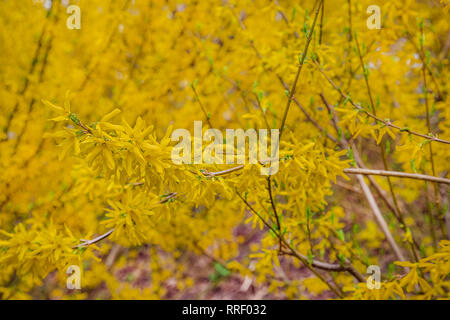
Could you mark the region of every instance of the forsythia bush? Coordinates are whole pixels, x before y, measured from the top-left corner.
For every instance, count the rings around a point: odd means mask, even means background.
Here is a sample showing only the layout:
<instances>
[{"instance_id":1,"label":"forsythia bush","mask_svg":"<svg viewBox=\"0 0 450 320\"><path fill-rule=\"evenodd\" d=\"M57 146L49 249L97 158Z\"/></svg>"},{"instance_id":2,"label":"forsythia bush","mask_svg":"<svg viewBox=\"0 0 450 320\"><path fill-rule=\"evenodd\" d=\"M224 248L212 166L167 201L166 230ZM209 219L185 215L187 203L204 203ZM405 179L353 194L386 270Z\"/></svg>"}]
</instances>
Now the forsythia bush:
<instances>
[{"instance_id":1,"label":"forsythia bush","mask_svg":"<svg viewBox=\"0 0 450 320\"><path fill-rule=\"evenodd\" d=\"M194 257L210 259L205 267L216 271L210 281L231 281L231 277L255 287L267 287L267 294L289 299L322 298L369 299L441 299L450 297L450 221L448 198L450 151L450 111L448 95L449 6L446 0L401 1L357 0L328 1L248 0L239 1L141 0L17 1L5 0L0 2L0 292L2 299L46 298L51 299L159 299L169 297L168 284L174 284L179 295L201 281L188 272ZM260 174L265 164L177 164L170 159L176 144L170 137L176 128L193 130L195 121L203 121L203 129L280 129L278 172L269 176ZM81 266L81 290L66 289L67 270L70 265ZM68 5L80 6L81 29L69 29L66 24ZM381 29L369 29L367 7L376 5L380 8ZM145 285L136 284L122 274L137 268L146 269ZM367 267L375 265L382 271L379 286L367 285ZM384 170L381 177L369 169Z\"/></svg>"}]
</instances>

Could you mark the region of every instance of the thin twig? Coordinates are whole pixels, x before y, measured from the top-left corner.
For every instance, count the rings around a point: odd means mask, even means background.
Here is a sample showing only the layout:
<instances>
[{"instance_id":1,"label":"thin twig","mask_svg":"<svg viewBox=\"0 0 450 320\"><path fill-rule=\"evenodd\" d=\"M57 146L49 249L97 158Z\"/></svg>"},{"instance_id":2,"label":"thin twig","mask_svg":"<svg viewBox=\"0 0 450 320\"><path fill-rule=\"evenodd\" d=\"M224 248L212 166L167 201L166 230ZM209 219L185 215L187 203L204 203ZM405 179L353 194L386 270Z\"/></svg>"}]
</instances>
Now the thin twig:
<instances>
[{"instance_id":1,"label":"thin twig","mask_svg":"<svg viewBox=\"0 0 450 320\"><path fill-rule=\"evenodd\" d=\"M450 141L444 140L431 135L427 135L415 132L406 127L403 128L393 124L390 120L384 120L367 111L359 105L354 102L347 94L343 93L341 89L333 82L315 60L314 62L316 66L321 73L332 86L335 90L339 92L343 98L350 102L356 109L386 126L399 130L401 132L407 132L410 134L421 137L428 140L442 143L446 144L450 144Z\"/></svg>"},{"instance_id":2,"label":"thin twig","mask_svg":"<svg viewBox=\"0 0 450 320\"><path fill-rule=\"evenodd\" d=\"M298 259L312 272L333 291L337 295L342 298L343 296L339 289L333 286L320 275L313 267L313 263L315 263L314 267L321 268L325 270L331 271L339 271L332 268L341 268L341 265L334 265L326 263L317 263L317 261L312 261L310 265L307 257L298 253L284 238L276 232L255 209L236 191L236 193L238 196L246 205L262 222L265 226L275 234L290 251L290 254L294 255Z\"/></svg>"},{"instance_id":3,"label":"thin twig","mask_svg":"<svg viewBox=\"0 0 450 320\"><path fill-rule=\"evenodd\" d=\"M318 26L320 26L319 37L319 44L322 44L323 25L324 12L324 8L325 0L323 0L322 4L321 13L320 25Z\"/></svg>"},{"instance_id":4,"label":"thin twig","mask_svg":"<svg viewBox=\"0 0 450 320\"><path fill-rule=\"evenodd\" d=\"M192 84L191 87L194 93L196 100L199 104L208 124L212 130L213 127L210 120L210 116L206 110L198 95L194 84Z\"/></svg>"},{"instance_id":5,"label":"thin twig","mask_svg":"<svg viewBox=\"0 0 450 320\"><path fill-rule=\"evenodd\" d=\"M240 165L229 169L227 169L220 171L214 172L210 172L206 170L203 170L202 172L205 176L210 177L212 177L224 175L236 171L240 170L244 168L244 165Z\"/></svg>"},{"instance_id":6,"label":"thin twig","mask_svg":"<svg viewBox=\"0 0 450 320\"><path fill-rule=\"evenodd\" d=\"M389 176L405 178L435 182L435 183L450 184L450 179L438 177L422 174L410 173L394 171L380 170L369 169L353 168L344 168L344 173L352 174L373 175L385 176L387 177Z\"/></svg>"},{"instance_id":7,"label":"thin twig","mask_svg":"<svg viewBox=\"0 0 450 320\"><path fill-rule=\"evenodd\" d=\"M427 64L424 58L422 61L423 89L425 104L426 120L428 132L432 134L430 115L428 97L428 90L426 74L426 68ZM439 215L441 212L441 207L439 197L439 193L438 186L435 182L433 185L434 190L435 204L438 210ZM434 159L432 145L430 142L429 147L429 154L432 172L432 176L436 176L436 172ZM421 56L425 56L424 50L423 37L424 39L423 21L420 26L421 35L420 50L422 54ZM430 223L430 227L433 227L434 223L433 222L433 214L432 210L429 211ZM440 225L444 234L445 234L445 228L442 219L439 219Z\"/></svg>"},{"instance_id":8,"label":"thin twig","mask_svg":"<svg viewBox=\"0 0 450 320\"><path fill-rule=\"evenodd\" d=\"M331 135L316 121L312 117L306 110L299 102L294 95L292 100L297 106L300 110L311 123L329 139L335 143L337 143L336 139ZM268 72L273 72L285 90L289 91L289 87L282 77L270 68L263 64L264 70ZM253 41L251 39L249 42L257 57L261 60L264 58L262 56L255 46ZM288 26L289 22L286 16L282 10L277 11L280 13L284 21L285 21ZM240 19L236 17L242 29L246 31L246 27ZM299 39L299 34L294 30L294 36ZM235 85L239 90L243 90L239 86L235 84ZM318 1L314 5L314 9Z\"/></svg>"},{"instance_id":9,"label":"thin twig","mask_svg":"<svg viewBox=\"0 0 450 320\"><path fill-rule=\"evenodd\" d=\"M373 114L377 117L376 109L375 105L373 101L372 92L371 88L369 84L369 73L367 68L364 63L362 54L360 48L358 37L355 35L354 39L356 44L357 51L360 62L361 68L363 69L363 73L368 94L370 99L370 104ZM404 220L403 214L398 204L397 197L394 191L393 185L389 176L387 176L387 180L389 188L390 193L394 203L394 209L395 207L394 213L397 218L400 222L403 227L404 231L406 231L406 224ZM389 170L385 148L385 142L382 141L379 145L381 155L383 164L385 170ZM413 251L415 258L415 254L414 248ZM375 132L377 133L378 131L376 128Z\"/></svg>"},{"instance_id":10,"label":"thin twig","mask_svg":"<svg viewBox=\"0 0 450 320\"><path fill-rule=\"evenodd\" d=\"M96 243L108 237L114 232L115 228L113 228L111 229L105 233L93 239L89 240L84 239L80 239L81 243L73 247L74 249L77 248L88 246Z\"/></svg>"},{"instance_id":11,"label":"thin twig","mask_svg":"<svg viewBox=\"0 0 450 320\"><path fill-rule=\"evenodd\" d=\"M387 240L394 252L397 258L401 261L406 261L400 249L397 245L393 237L385 220L382 215L374 198L369 188L364 180L363 175L359 174L356 176L360 184L368 202L377 221L382 230L385 235Z\"/></svg>"},{"instance_id":12,"label":"thin twig","mask_svg":"<svg viewBox=\"0 0 450 320\"><path fill-rule=\"evenodd\" d=\"M344 149L349 148L349 142L340 132L338 124L339 120L336 114L332 105L328 103L326 99L321 92L320 96L322 100L329 112L332 116L334 127L340 139L339 142ZM394 215L397 219L405 232L407 228L402 215L398 214L396 209L388 200L380 186L376 183L372 176L369 175L369 180L391 211L394 212ZM352 146L353 154L357 166L362 167L362 171L366 169L363 162L356 149ZM413 234L411 233L414 245L418 248L420 248ZM412 253L417 262L417 255L413 247L411 247Z\"/></svg>"},{"instance_id":13,"label":"thin twig","mask_svg":"<svg viewBox=\"0 0 450 320\"><path fill-rule=\"evenodd\" d=\"M52 4L46 14L46 19L42 30L40 34L36 48L34 52L32 60L31 60L28 72L25 78L24 86L22 88L18 93L21 97L26 93L29 86L31 75L33 74L39 59L38 60L42 47L44 37L47 31L49 20L52 14L53 6ZM7 134L11 126L13 118L19 107L19 101L17 101L12 111L9 115L5 126L3 130L5 134ZM6 138L0 140L0 142L8 139Z\"/></svg>"},{"instance_id":14,"label":"thin twig","mask_svg":"<svg viewBox=\"0 0 450 320\"><path fill-rule=\"evenodd\" d=\"M300 61L299 67L298 67L294 82L290 91L289 90L289 95L288 99L283 115L282 121L280 127L280 131L279 136L281 140L282 134L289 110L294 95L298 80L304 64L310 43L314 33L314 29L321 6L323 4L323 0L320 2L315 14L315 15L311 29L309 32L305 46Z\"/></svg>"},{"instance_id":15,"label":"thin twig","mask_svg":"<svg viewBox=\"0 0 450 320\"><path fill-rule=\"evenodd\" d=\"M410 173L395 171L380 170L360 168L345 168L343 173L356 174L371 175L390 176L420 180L429 181L444 184L450 184L450 179L421 174ZM224 175L243 169L245 165L241 165L225 170L215 172L203 171L203 174L208 177L212 177Z\"/></svg>"},{"instance_id":16,"label":"thin twig","mask_svg":"<svg viewBox=\"0 0 450 320\"><path fill-rule=\"evenodd\" d=\"M272 193L271 180L270 176L268 177L267 178L268 186L268 190L270 201L276 220L278 230L281 232L281 228L280 221L275 204ZM281 246L282 244L280 239L279 245L279 249L281 252Z\"/></svg>"},{"instance_id":17,"label":"thin twig","mask_svg":"<svg viewBox=\"0 0 450 320\"><path fill-rule=\"evenodd\" d=\"M114 232L115 228L111 229L105 233L93 239L89 240L84 239L80 239L81 243L73 247L73 249L74 249L91 245L99 242L104 239L108 237ZM173 192L168 195L157 203L161 204L168 202L171 199L177 196L177 192Z\"/></svg>"}]
</instances>

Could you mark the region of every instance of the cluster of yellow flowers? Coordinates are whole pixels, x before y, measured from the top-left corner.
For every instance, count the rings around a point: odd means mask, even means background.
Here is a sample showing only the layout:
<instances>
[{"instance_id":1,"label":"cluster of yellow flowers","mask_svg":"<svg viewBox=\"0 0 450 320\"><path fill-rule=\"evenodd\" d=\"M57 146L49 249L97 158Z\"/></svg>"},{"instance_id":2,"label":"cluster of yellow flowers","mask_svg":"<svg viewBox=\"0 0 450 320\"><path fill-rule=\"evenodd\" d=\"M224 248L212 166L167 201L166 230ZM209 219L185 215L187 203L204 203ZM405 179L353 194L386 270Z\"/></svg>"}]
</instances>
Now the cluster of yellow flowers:
<instances>
[{"instance_id":1,"label":"cluster of yellow flowers","mask_svg":"<svg viewBox=\"0 0 450 320\"><path fill-rule=\"evenodd\" d=\"M210 282L236 275L245 283L268 287L269 293L297 300L313 296L350 299L425 299L450 298L450 213L447 188L450 157L450 112L448 96L449 34L447 1L331 1L327 0L295 1L246 0L240 1L141 0L15 1L0 1L0 269L0 294L2 299L52 298L61 299L159 299L168 297L168 285L174 283L179 293L197 284L188 272L189 255L211 258L217 275ZM193 130L193 122L203 120L204 129L280 129L278 172L265 177L259 170L267 164L210 164L175 163L171 157L176 143L170 138L175 128ZM67 268L73 264L82 268L82 290L66 289ZM119 272L128 268L149 272L146 287L132 285ZM81 29L69 29L66 25L68 3L80 6ZM366 8L378 4L382 29L368 29ZM368 287L366 269L373 264L382 269L379 288ZM250 235L235 232L247 224ZM302 277L286 269L305 270Z\"/></svg>"}]
</instances>

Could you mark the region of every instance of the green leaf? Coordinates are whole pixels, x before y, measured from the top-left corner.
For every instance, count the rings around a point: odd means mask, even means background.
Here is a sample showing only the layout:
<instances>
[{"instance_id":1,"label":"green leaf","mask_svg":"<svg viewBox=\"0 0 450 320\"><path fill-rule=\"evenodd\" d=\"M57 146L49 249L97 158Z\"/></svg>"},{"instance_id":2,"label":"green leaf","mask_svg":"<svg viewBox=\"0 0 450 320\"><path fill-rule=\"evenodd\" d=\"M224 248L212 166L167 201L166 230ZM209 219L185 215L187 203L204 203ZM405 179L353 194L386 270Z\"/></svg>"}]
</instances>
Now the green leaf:
<instances>
[{"instance_id":1,"label":"green leaf","mask_svg":"<svg viewBox=\"0 0 450 320\"><path fill-rule=\"evenodd\" d=\"M335 216L334 212L332 212L330 216L330 220L331 224L334 224Z\"/></svg>"},{"instance_id":2,"label":"green leaf","mask_svg":"<svg viewBox=\"0 0 450 320\"><path fill-rule=\"evenodd\" d=\"M395 269L395 265L392 263L391 262L388 266L388 277L390 278L392 275Z\"/></svg>"},{"instance_id":3,"label":"green leaf","mask_svg":"<svg viewBox=\"0 0 450 320\"><path fill-rule=\"evenodd\" d=\"M418 17L417 26L419 29L423 28L424 22L423 18L420 19L420 21Z\"/></svg>"},{"instance_id":4,"label":"green leaf","mask_svg":"<svg viewBox=\"0 0 450 320\"><path fill-rule=\"evenodd\" d=\"M403 127L400 129L400 132L410 131L409 127L407 126Z\"/></svg>"},{"instance_id":5,"label":"green leaf","mask_svg":"<svg viewBox=\"0 0 450 320\"><path fill-rule=\"evenodd\" d=\"M216 271L220 276L225 277L229 276L231 273L232 272L221 264L217 262L215 262L214 265L214 267Z\"/></svg>"},{"instance_id":6,"label":"green leaf","mask_svg":"<svg viewBox=\"0 0 450 320\"><path fill-rule=\"evenodd\" d=\"M349 147L347 150L347 157L351 160L351 164L355 167L356 167L356 164L353 153L353 150Z\"/></svg>"},{"instance_id":7,"label":"green leaf","mask_svg":"<svg viewBox=\"0 0 450 320\"><path fill-rule=\"evenodd\" d=\"M345 106L348 101L350 100L350 96L346 96L345 100L344 100L342 105Z\"/></svg>"},{"instance_id":8,"label":"green leaf","mask_svg":"<svg viewBox=\"0 0 450 320\"><path fill-rule=\"evenodd\" d=\"M309 221L312 215L312 213L309 207L307 207L306 210L307 221Z\"/></svg>"},{"instance_id":9,"label":"green leaf","mask_svg":"<svg viewBox=\"0 0 450 320\"><path fill-rule=\"evenodd\" d=\"M69 119L73 121L75 124L80 125L80 121L76 114L72 113L69 114Z\"/></svg>"},{"instance_id":10,"label":"green leaf","mask_svg":"<svg viewBox=\"0 0 450 320\"><path fill-rule=\"evenodd\" d=\"M296 7L294 6L291 13L291 20L292 22L295 18L296 14Z\"/></svg>"},{"instance_id":11,"label":"green leaf","mask_svg":"<svg viewBox=\"0 0 450 320\"><path fill-rule=\"evenodd\" d=\"M430 65L431 57L431 53L428 49L425 53L426 61L426 65Z\"/></svg>"},{"instance_id":12,"label":"green leaf","mask_svg":"<svg viewBox=\"0 0 450 320\"><path fill-rule=\"evenodd\" d=\"M258 92L258 99L261 100L263 99L264 93L262 90Z\"/></svg>"},{"instance_id":13,"label":"green leaf","mask_svg":"<svg viewBox=\"0 0 450 320\"><path fill-rule=\"evenodd\" d=\"M411 168L415 174L416 173L417 173L415 161L415 159L411 159L410 162Z\"/></svg>"},{"instance_id":14,"label":"green leaf","mask_svg":"<svg viewBox=\"0 0 450 320\"><path fill-rule=\"evenodd\" d=\"M308 262L311 266L314 256L311 250L308 250Z\"/></svg>"},{"instance_id":15,"label":"green leaf","mask_svg":"<svg viewBox=\"0 0 450 320\"><path fill-rule=\"evenodd\" d=\"M194 89L197 87L198 79L196 79L191 83L191 87Z\"/></svg>"},{"instance_id":16,"label":"green leaf","mask_svg":"<svg viewBox=\"0 0 450 320\"><path fill-rule=\"evenodd\" d=\"M341 241L345 242L345 235L342 229L341 229L337 231L338 236Z\"/></svg>"},{"instance_id":17,"label":"green leaf","mask_svg":"<svg viewBox=\"0 0 450 320\"><path fill-rule=\"evenodd\" d=\"M305 22L303 26L303 31L308 38L308 30L306 22Z\"/></svg>"},{"instance_id":18,"label":"green leaf","mask_svg":"<svg viewBox=\"0 0 450 320\"><path fill-rule=\"evenodd\" d=\"M436 107L434 102L431 109L431 116L435 116L434 115L436 112Z\"/></svg>"}]
</instances>

